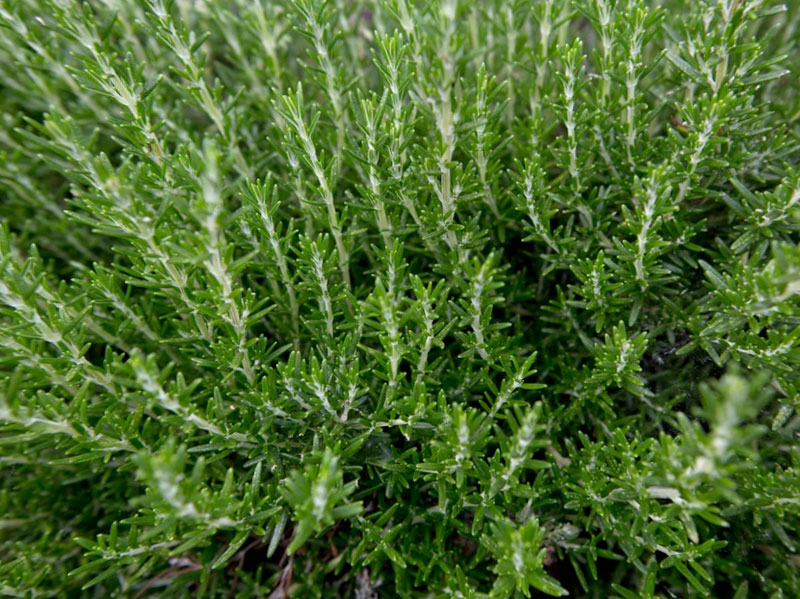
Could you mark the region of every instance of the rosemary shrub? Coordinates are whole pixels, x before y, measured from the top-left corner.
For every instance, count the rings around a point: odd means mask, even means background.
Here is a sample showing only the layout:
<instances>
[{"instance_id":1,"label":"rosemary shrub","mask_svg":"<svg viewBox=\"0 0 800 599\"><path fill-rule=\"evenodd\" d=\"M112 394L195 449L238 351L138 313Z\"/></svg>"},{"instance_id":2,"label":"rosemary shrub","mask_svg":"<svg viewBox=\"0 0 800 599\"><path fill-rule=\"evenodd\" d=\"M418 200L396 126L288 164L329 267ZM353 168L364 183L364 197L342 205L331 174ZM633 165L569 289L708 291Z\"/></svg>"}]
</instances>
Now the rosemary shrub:
<instances>
[{"instance_id":1,"label":"rosemary shrub","mask_svg":"<svg viewBox=\"0 0 800 599\"><path fill-rule=\"evenodd\" d=\"M627 599L800 597L800 247L800 51L800 3L765 0L175 0L0 0L0 595L13 597L296 598L496 598L560 596Z\"/></svg>"}]
</instances>

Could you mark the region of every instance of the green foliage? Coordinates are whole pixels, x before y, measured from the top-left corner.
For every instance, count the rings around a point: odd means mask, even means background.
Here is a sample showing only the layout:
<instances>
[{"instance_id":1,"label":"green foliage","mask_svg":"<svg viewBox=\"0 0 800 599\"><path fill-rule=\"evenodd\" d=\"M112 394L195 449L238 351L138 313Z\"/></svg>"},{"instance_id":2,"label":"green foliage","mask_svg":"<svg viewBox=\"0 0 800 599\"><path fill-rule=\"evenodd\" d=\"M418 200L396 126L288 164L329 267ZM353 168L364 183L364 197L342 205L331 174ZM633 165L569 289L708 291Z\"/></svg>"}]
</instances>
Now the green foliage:
<instances>
[{"instance_id":1,"label":"green foliage","mask_svg":"<svg viewBox=\"0 0 800 599\"><path fill-rule=\"evenodd\" d=\"M568 594L553 578L544 573L543 564L548 550L541 546L546 532L539 526L535 517L530 517L518 531L508 520L502 520L492 526L485 540L498 562L494 569L498 576L492 591L492 596L509 597L516 591L527 594L531 586L549 595L558 596Z\"/></svg>"},{"instance_id":2,"label":"green foliage","mask_svg":"<svg viewBox=\"0 0 800 599\"><path fill-rule=\"evenodd\" d=\"M718 598L800 597L800 160L800 3L765 0L485 0L254 0L0 0L0 596L31 598L512 598L555 596L626 599Z\"/></svg>"}]
</instances>

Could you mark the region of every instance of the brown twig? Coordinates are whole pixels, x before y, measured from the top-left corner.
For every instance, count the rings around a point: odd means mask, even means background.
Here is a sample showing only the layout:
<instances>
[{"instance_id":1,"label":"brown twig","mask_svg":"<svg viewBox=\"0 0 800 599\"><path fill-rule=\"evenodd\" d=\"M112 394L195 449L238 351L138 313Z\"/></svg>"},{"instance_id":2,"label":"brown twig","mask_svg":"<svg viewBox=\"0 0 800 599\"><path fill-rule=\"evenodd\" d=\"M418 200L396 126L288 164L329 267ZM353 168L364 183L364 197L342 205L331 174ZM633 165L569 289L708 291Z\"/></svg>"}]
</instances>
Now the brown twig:
<instances>
[{"instance_id":1,"label":"brown twig","mask_svg":"<svg viewBox=\"0 0 800 599\"><path fill-rule=\"evenodd\" d=\"M135 595L135 599L141 597L144 593L161 579L173 576L179 576L183 574L201 570L202 566L194 557L190 556L187 558L170 558L171 566L167 569L158 574L149 580L141 590Z\"/></svg>"},{"instance_id":2,"label":"brown twig","mask_svg":"<svg viewBox=\"0 0 800 599\"><path fill-rule=\"evenodd\" d=\"M287 563L282 572L277 586L268 597L268 599L287 599L288 595L288 588L291 586L293 570L293 557L289 557Z\"/></svg>"}]
</instances>

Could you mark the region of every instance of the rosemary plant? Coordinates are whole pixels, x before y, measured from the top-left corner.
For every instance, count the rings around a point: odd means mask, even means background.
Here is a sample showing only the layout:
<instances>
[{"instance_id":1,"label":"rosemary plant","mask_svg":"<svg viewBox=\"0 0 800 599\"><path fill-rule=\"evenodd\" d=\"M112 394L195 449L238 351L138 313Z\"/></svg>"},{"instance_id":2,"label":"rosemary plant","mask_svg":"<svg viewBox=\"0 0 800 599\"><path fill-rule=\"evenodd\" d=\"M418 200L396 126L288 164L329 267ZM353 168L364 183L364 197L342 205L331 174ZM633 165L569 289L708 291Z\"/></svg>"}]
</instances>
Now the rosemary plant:
<instances>
[{"instance_id":1,"label":"rosemary plant","mask_svg":"<svg viewBox=\"0 0 800 599\"><path fill-rule=\"evenodd\" d=\"M800 1L757 0L0 0L0 596L27 598L515 598L557 596L628 599L717 597L790 599L800 596L800 65Z\"/></svg>"}]
</instances>

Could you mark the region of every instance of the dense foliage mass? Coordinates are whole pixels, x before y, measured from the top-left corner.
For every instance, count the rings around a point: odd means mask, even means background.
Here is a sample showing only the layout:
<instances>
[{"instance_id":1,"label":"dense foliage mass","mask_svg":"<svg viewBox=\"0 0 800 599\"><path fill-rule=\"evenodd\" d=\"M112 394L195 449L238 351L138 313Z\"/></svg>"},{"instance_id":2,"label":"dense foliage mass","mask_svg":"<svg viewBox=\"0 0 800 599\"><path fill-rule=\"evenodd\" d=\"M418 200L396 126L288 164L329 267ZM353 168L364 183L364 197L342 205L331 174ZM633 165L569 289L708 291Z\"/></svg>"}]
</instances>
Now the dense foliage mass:
<instances>
[{"instance_id":1,"label":"dense foliage mass","mask_svg":"<svg viewBox=\"0 0 800 599\"><path fill-rule=\"evenodd\" d=\"M556 596L627 599L800 597L800 247L800 3L763 0L175 0L0 0L0 597L250 598L512 598Z\"/></svg>"}]
</instances>

